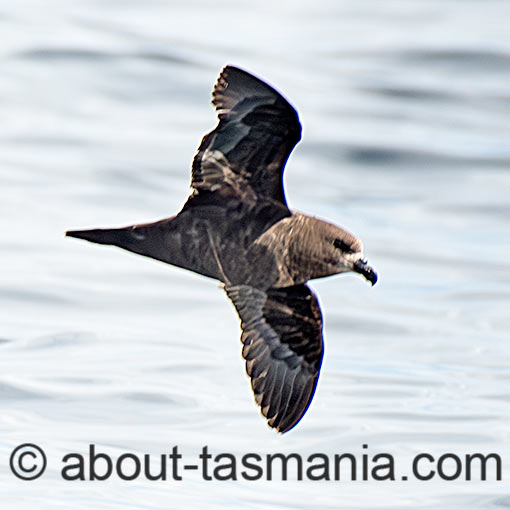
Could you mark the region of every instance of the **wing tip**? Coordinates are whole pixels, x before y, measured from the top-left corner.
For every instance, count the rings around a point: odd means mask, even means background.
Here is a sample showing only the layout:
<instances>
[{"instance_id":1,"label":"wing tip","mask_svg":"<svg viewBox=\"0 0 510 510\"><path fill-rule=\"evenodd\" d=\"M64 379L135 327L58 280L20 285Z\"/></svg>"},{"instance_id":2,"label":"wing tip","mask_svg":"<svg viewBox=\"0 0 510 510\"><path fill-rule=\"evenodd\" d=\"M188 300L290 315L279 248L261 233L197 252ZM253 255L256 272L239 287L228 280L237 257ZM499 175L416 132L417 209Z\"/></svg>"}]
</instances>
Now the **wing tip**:
<instances>
[{"instance_id":1,"label":"wing tip","mask_svg":"<svg viewBox=\"0 0 510 510\"><path fill-rule=\"evenodd\" d=\"M281 435L285 434L296 427L302 419L306 413L306 409L296 418L294 418L287 423L285 423L285 418L283 424L271 425L271 420L267 421L268 425Z\"/></svg>"},{"instance_id":2,"label":"wing tip","mask_svg":"<svg viewBox=\"0 0 510 510\"><path fill-rule=\"evenodd\" d=\"M220 119L222 115L226 114L242 99L251 95L271 97L285 105L293 111L297 119L297 112L284 97L281 93L262 79L248 71L239 67L227 63L222 69L219 75L212 92L212 104L219 113Z\"/></svg>"},{"instance_id":3,"label":"wing tip","mask_svg":"<svg viewBox=\"0 0 510 510\"><path fill-rule=\"evenodd\" d=\"M239 69L234 66L226 65L222 69L218 77L213 89L212 94L212 98L211 102L215 108L219 113L220 117L224 112L221 110L228 110L234 105L232 104L228 105L228 97L225 92L229 84L228 82L228 78L230 71L234 69Z\"/></svg>"},{"instance_id":4,"label":"wing tip","mask_svg":"<svg viewBox=\"0 0 510 510\"><path fill-rule=\"evenodd\" d=\"M268 417L268 412L271 407L270 403L266 407L261 407L263 395L259 395L255 394L255 401L260 407L261 414L266 418L268 426L280 434L285 434L297 426L301 421L307 412L312 402L318 382L318 374L312 383L308 390L304 391L299 399L290 407L285 407L283 410L279 409L272 415Z\"/></svg>"}]
</instances>

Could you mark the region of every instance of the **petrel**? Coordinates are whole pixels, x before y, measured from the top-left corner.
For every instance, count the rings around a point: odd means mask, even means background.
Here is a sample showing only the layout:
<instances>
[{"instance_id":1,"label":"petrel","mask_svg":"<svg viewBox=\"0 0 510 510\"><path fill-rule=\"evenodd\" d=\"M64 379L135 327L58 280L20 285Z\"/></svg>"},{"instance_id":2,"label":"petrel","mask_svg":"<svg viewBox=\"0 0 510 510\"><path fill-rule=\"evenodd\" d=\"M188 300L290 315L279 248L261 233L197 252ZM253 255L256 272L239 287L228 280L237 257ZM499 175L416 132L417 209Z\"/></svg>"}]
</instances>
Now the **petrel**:
<instances>
[{"instance_id":1,"label":"petrel","mask_svg":"<svg viewBox=\"0 0 510 510\"><path fill-rule=\"evenodd\" d=\"M100 244L111 245L219 280L236 309L241 322L242 353L256 401L270 426L283 433L294 427L307 411L315 391L323 356L322 314L316 295L305 283L309 280L352 271L362 275L374 285L378 276L364 258L362 242L349 232L325 221L289 209L284 193L283 174L288 157L301 137L301 125L296 111L277 91L260 79L237 67L226 66L221 72L212 93L212 103L217 111L218 121L216 128L204 137L193 160L191 174L191 193L181 211L174 216L159 221L118 228L67 231L66 235Z\"/></svg>"}]
</instances>

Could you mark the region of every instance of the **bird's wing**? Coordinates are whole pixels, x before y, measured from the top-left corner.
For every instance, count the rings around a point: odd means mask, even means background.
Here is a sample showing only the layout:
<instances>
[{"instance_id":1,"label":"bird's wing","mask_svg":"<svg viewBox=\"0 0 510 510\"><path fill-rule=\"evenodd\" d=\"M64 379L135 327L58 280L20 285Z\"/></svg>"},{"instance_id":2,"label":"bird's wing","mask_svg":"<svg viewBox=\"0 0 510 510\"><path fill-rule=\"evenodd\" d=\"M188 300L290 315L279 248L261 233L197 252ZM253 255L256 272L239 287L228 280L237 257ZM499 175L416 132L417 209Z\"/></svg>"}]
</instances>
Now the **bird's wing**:
<instances>
[{"instance_id":1,"label":"bird's wing","mask_svg":"<svg viewBox=\"0 0 510 510\"><path fill-rule=\"evenodd\" d=\"M225 291L235 306L241 320L243 350L242 354L246 361L246 369L250 378L256 401L270 426L281 432L286 432L297 424L305 413L313 397L317 383L323 355L322 318L317 298L306 284L264 291L245 285L225 286Z\"/></svg>"},{"instance_id":2,"label":"bird's wing","mask_svg":"<svg viewBox=\"0 0 510 510\"><path fill-rule=\"evenodd\" d=\"M282 179L285 164L292 150L301 137L301 128L297 113L291 105L273 88L245 71L232 66L226 66L222 71L214 88L212 102L218 113L219 122L216 128L204 137L192 164L192 187L198 191L204 190L211 191L223 190L244 197L271 199L286 205Z\"/></svg>"}]
</instances>

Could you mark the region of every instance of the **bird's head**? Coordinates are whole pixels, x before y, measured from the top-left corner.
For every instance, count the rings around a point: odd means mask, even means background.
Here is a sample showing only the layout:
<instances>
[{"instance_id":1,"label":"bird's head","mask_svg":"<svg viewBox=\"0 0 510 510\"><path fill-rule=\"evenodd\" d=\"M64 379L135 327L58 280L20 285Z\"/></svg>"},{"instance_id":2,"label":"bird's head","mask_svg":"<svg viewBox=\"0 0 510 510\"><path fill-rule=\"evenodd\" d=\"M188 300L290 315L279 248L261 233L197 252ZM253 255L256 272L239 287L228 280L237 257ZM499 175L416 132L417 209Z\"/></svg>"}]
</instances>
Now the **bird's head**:
<instances>
[{"instance_id":1,"label":"bird's head","mask_svg":"<svg viewBox=\"0 0 510 510\"><path fill-rule=\"evenodd\" d=\"M377 282L378 277L376 271L369 265L363 253L363 244L359 239L347 231L333 225L328 225L327 231L322 241L324 250L327 254L329 264L336 273L342 273L352 271L360 274L373 285Z\"/></svg>"}]
</instances>

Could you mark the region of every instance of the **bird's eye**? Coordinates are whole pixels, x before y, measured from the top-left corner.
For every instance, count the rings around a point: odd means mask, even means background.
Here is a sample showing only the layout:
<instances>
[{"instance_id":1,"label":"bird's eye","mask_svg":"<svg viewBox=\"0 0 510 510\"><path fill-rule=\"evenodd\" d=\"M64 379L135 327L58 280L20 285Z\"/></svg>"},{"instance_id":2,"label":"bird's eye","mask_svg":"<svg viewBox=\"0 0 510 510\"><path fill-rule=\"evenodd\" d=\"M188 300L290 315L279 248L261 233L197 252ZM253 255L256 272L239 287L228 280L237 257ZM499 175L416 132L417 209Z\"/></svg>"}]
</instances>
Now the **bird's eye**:
<instances>
[{"instance_id":1,"label":"bird's eye","mask_svg":"<svg viewBox=\"0 0 510 510\"><path fill-rule=\"evenodd\" d=\"M347 253L352 253L353 251L350 245L344 241L340 239L335 239L333 242L334 246L342 251L342 252Z\"/></svg>"}]
</instances>

